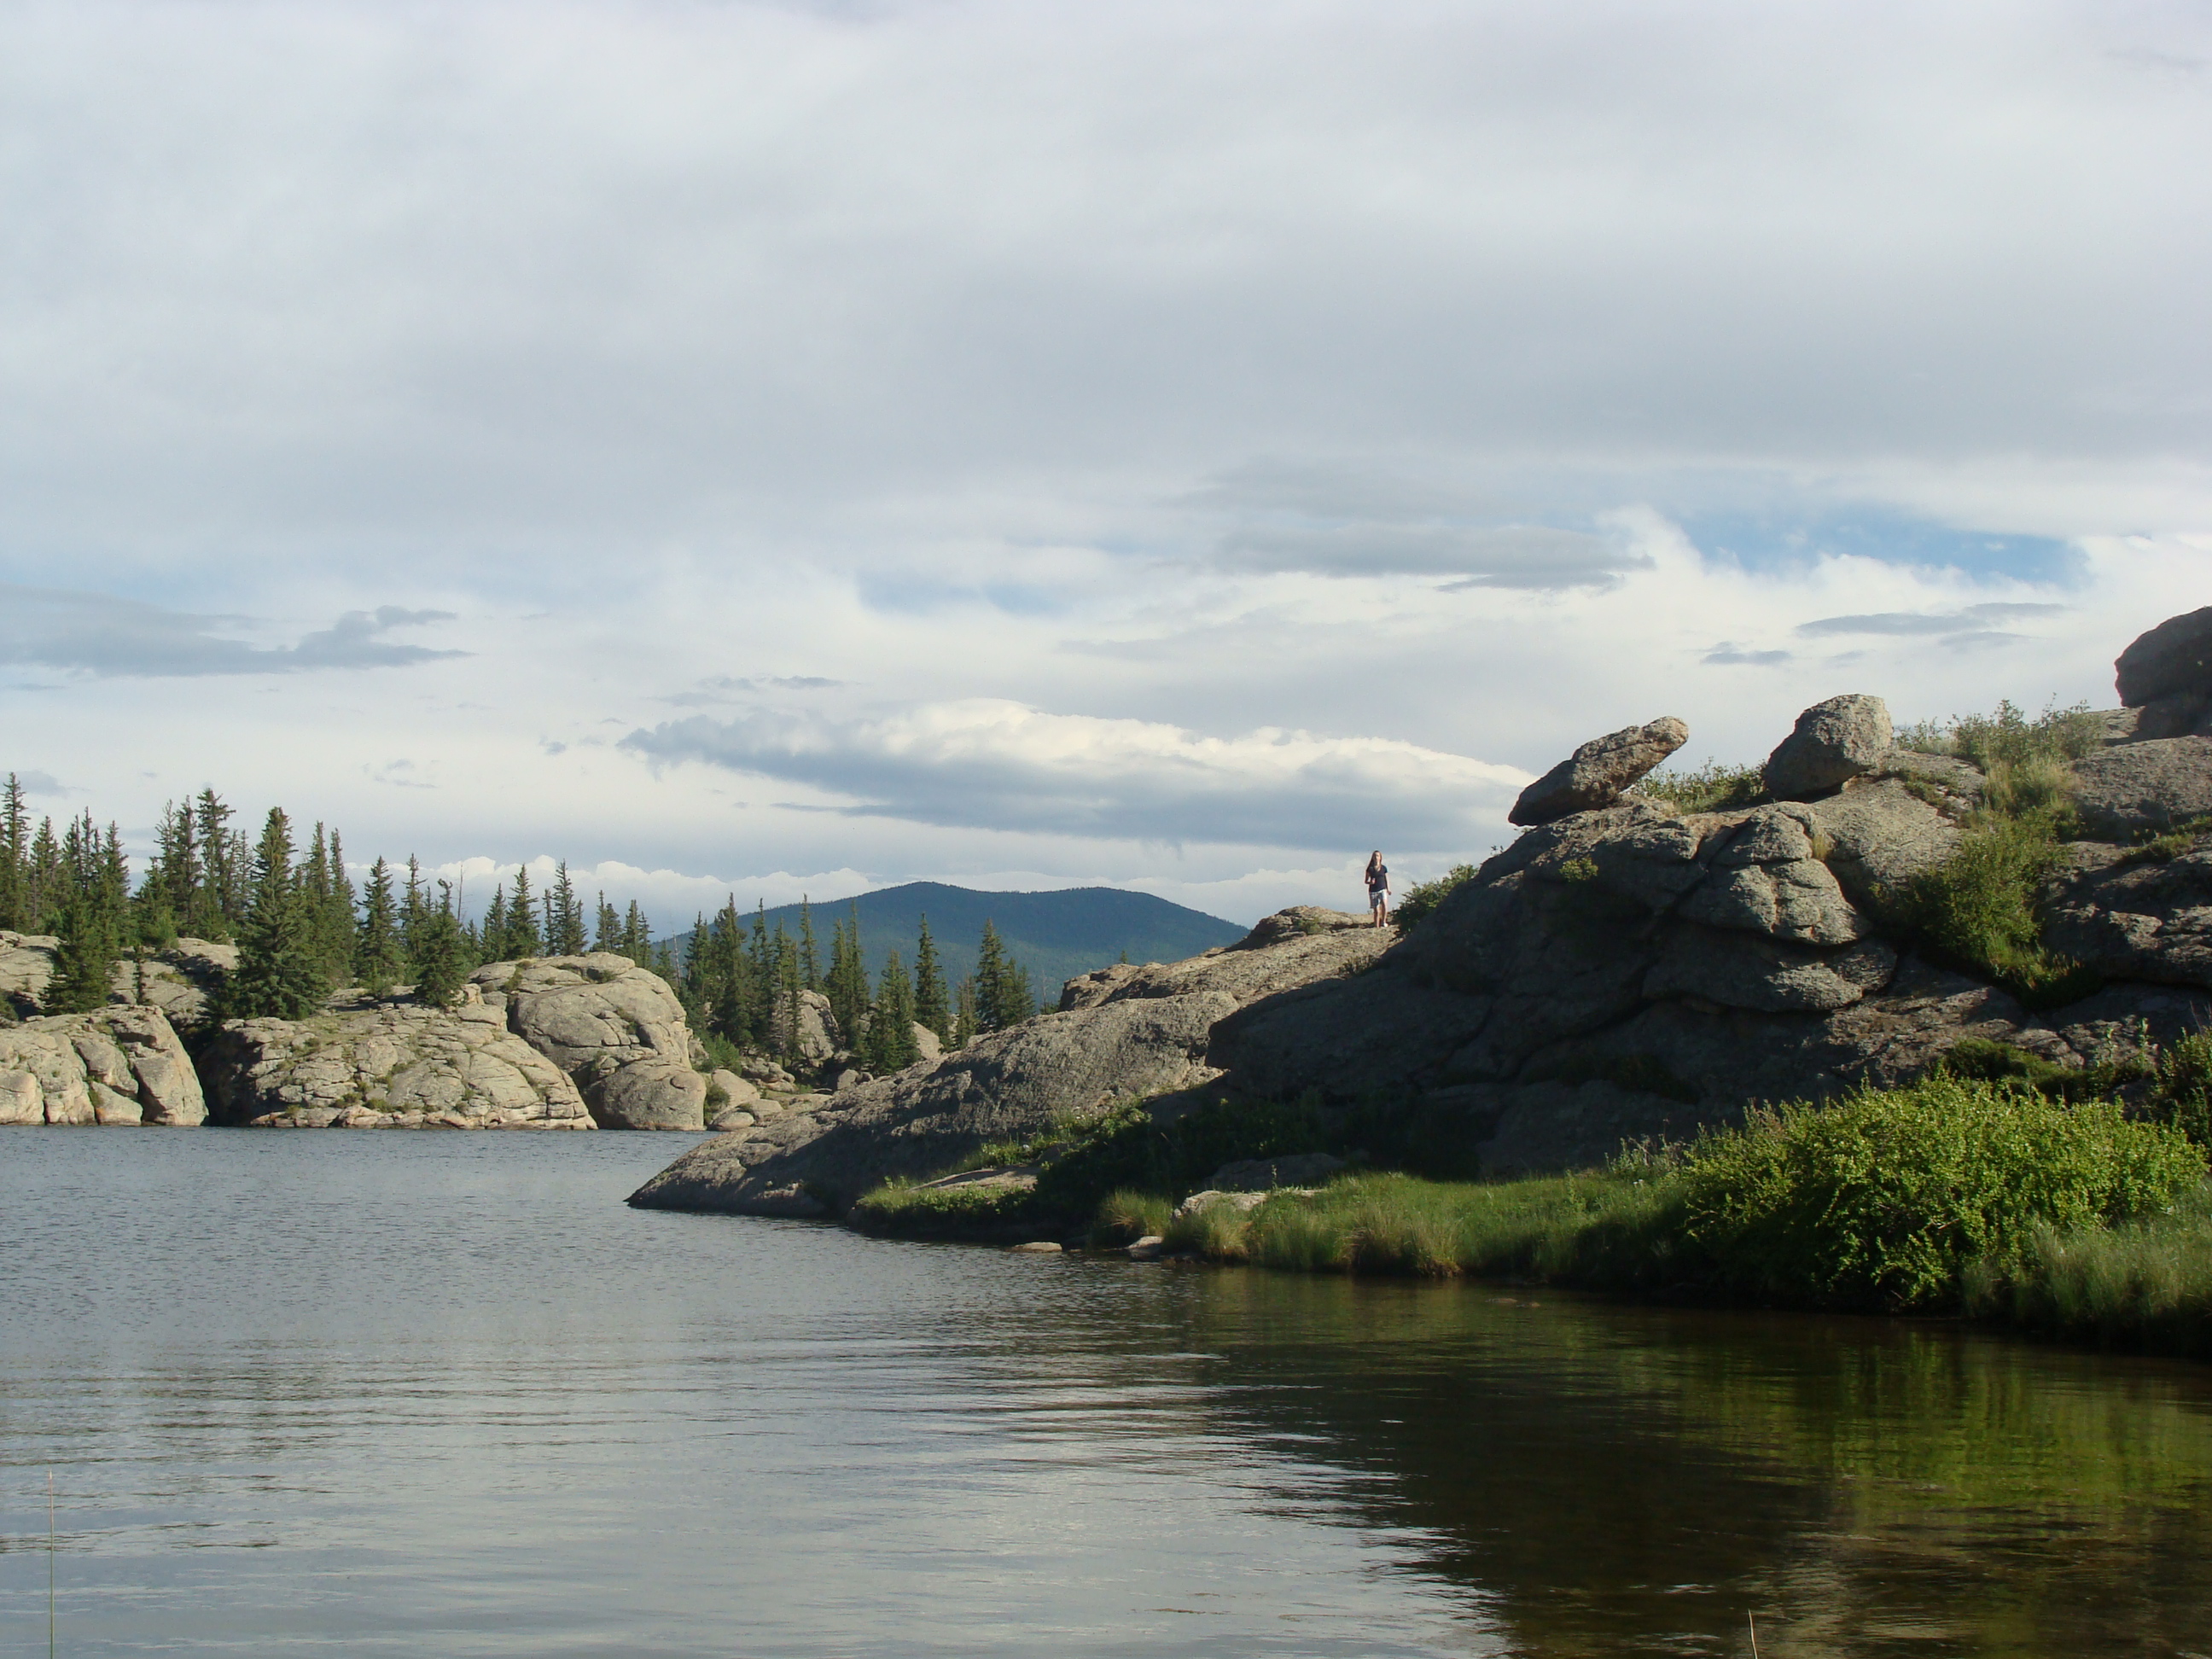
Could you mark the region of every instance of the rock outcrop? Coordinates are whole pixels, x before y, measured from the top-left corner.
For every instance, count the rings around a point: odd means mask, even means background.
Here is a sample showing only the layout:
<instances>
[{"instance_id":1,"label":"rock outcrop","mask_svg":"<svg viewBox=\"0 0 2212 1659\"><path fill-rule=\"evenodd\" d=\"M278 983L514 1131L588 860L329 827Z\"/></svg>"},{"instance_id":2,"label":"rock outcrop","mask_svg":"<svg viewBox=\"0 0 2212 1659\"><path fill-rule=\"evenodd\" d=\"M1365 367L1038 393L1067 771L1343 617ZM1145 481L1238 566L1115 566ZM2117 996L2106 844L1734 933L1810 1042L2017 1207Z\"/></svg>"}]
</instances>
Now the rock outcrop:
<instances>
[{"instance_id":1,"label":"rock outcrop","mask_svg":"<svg viewBox=\"0 0 2212 1659\"><path fill-rule=\"evenodd\" d=\"M1610 806L1628 789L1681 747L1687 738L1687 725L1674 717L1662 717L1641 726L1626 728L1579 746L1569 757L1524 789L1508 815L1510 823L1524 826L1541 825L1573 814Z\"/></svg>"},{"instance_id":2,"label":"rock outcrop","mask_svg":"<svg viewBox=\"0 0 2212 1659\"><path fill-rule=\"evenodd\" d=\"M2106 749L2075 763L2074 808L2086 833L2118 843L2163 833L2187 821L2212 815L2212 737L2194 736L2129 742Z\"/></svg>"},{"instance_id":3,"label":"rock outcrop","mask_svg":"<svg viewBox=\"0 0 2212 1659\"><path fill-rule=\"evenodd\" d=\"M114 1007L82 1014L42 1017L0 1029L0 1123L189 1127L201 1124L206 1115L201 1085L182 1043L161 1012L148 1007Z\"/></svg>"},{"instance_id":4,"label":"rock outcrop","mask_svg":"<svg viewBox=\"0 0 2212 1659\"><path fill-rule=\"evenodd\" d=\"M1874 772L1893 743L1893 724L1885 702L1877 696L1853 694L1831 698L1802 713L1792 732L1771 753L1761 772L1767 792L1777 800L1808 800L1836 790L1852 779Z\"/></svg>"},{"instance_id":5,"label":"rock outcrop","mask_svg":"<svg viewBox=\"0 0 2212 1659\"><path fill-rule=\"evenodd\" d=\"M219 1123L258 1127L593 1129L595 1125L575 1085L563 1069L508 1029L505 1009L475 1000L453 1010L428 1007L408 998L377 999L343 1000L303 1021L258 1018L227 1022L203 1057L211 1117Z\"/></svg>"},{"instance_id":6,"label":"rock outcrop","mask_svg":"<svg viewBox=\"0 0 2212 1659\"><path fill-rule=\"evenodd\" d=\"M2124 707L2136 712L2131 735L2142 740L2193 735L2212 735L2212 607L2207 607L2168 619L2135 640L2116 661L2116 684Z\"/></svg>"},{"instance_id":7,"label":"rock outcrop","mask_svg":"<svg viewBox=\"0 0 2212 1659\"><path fill-rule=\"evenodd\" d=\"M1395 936L1360 916L1304 906L1267 919L1244 940L1180 963L1115 966L1068 982L1060 1010L977 1039L940 1060L837 1091L815 1109L773 1117L694 1148L631 1197L641 1206L776 1214L818 1214L837 1211L884 1179L932 1177L994 1140L1023 1139L1105 1110L1121 1099L1183 1090L1217 1075L1204 1058L1216 1023L1248 1001L1342 975L1376 958Z\"/></svg>"},{"instance_id":8,"label":"rock outcrop","mask_svg":"<svg viewBox=\"0 0 2212 1659\"><path fill-rule=\"evenodd\" d=\"M681 1002L663 979L619 955L602 953L490 963L470 976L484 1008L537 1053L551 1060L569 1077L600 1128L701 1130L708 1083L696 1067L706 1058L688 1030Z\"/></svg>"},{"instance_id":9,"label":"rock outcrop","mask_svg":"<svg viewBox=\"0 0 2212 1659\"><path fill-rule=\"evenodd\" d=\"M236 946L185 938L159 951L149 953L143 962L118 961L112 977L112 994L115 1002L153 1006L161 1012L175 1031L194 1035L209 1023L212 997L236 963ZM0 931L0 1000L20 1017L42 1013L60 942L57 937Z\"/></svg>"}]
</instances>

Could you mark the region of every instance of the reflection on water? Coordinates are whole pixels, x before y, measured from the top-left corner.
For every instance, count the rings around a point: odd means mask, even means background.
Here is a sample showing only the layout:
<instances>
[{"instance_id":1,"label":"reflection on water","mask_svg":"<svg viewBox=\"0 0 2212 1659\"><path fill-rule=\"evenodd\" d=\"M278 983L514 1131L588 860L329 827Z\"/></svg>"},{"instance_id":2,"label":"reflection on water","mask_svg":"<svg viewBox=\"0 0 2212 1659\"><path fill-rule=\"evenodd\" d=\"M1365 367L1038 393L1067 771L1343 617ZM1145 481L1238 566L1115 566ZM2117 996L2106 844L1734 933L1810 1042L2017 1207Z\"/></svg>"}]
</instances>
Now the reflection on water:
<instances>
[{"instance_id":1,"label":"reflection on water","mask_svg":"<svg viewBox=\"0 0 2212 1659\"><path fill-rule=\"evenodd\" d=\"M180 1133L21 1129L0 1133L0 1183L11 1241L0 1303L0 1654L45 1650L46 1468L64 1494L58 1572L64 1650L549 1654L1744 1654L1747 1611L1767 1654L2212 1654L2206 1480L2212 1476L2212 1374L2172 1364L2042 1350L1943 1327L1630 1310L1480 1286L1363 1283L870 1242L818 1225L630 1212L618 1200L681 1144L669 1137Z\"/></svg>"}]
</instances>

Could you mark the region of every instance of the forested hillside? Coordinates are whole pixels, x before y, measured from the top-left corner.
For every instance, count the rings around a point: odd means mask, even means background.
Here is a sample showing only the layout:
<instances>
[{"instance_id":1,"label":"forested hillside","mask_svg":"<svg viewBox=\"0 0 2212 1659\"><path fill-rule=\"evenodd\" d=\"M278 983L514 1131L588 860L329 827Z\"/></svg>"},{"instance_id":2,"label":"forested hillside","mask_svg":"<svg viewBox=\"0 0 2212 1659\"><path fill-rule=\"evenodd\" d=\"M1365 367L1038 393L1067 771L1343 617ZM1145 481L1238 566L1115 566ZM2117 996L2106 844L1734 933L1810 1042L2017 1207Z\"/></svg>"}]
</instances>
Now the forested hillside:
<instances>
[{"instance_id":1,"label":"forested hillside","mask_svg":"<svg viewBox=\"0 0 2212 1659\"><path fill-rule=\"evenodd\" d=\"M939 883L919 881L811 908L813 926L827 934L831 917L848 922L857 911L861 955L872 972L879 974L890 952L898 951L909 963L920 925L926 917L949 983L975 975L978 943L985 922L992 923L1006 952L1030 973L1040 1000L1053 1006L1064 980L1121 959L1139 963L1177 961L1243 937L1244 927L1140 891L1097 887L1033 892L980 891ZM789 905L766 910L767 923L795 936L800 932L801 906ZM684 956L681 939L673 942L678 960Z\"/></svg>"}]
</instances>

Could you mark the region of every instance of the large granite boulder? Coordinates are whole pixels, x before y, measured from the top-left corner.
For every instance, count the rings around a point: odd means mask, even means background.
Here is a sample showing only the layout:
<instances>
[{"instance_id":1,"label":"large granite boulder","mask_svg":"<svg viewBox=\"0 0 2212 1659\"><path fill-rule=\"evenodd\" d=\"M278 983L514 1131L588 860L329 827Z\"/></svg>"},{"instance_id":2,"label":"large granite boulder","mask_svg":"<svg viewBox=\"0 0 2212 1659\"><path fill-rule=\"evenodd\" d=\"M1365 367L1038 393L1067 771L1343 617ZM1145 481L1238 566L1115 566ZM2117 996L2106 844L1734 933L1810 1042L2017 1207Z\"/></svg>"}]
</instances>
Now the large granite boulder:
<instances>
[{"instance_id":1,"label":"large granite boulder","mask_svg":"<svg viewBox=\"0 0 2212 1659\"><path fill-rule=\"evenodd\" d=\"M696 1067L706 1057L689 1031L681 1002L663 979L618 954L602 953L492 963L475 971L470 978L483 1006L537 1052L553 1060L572 1079L595 1121L603 1128L700 1130L705 1127L706 1079Z\"/></svg>"},{"instance_id":2,"label":"large granite boulder","mask_svg":"<svg viewBox=\"0 0 2212 1659\"><path fill-rule=\"evenodd\" d=\"M37 1018L0 1030L0 1123L197 1126L207 1117L202 1090L188 1054L165 1017L152 1008L114 1007L86 1013Z\"/></svg>"},{"instance_id":3,"label":"large granite boulder","mask_svg":"<svg viewBox=\"0 0 2212 1659\"><path fill-rule=\"evenodd\" d=\"M2124 707L2142 708L2171 696L2212 696L2212 605L2170 618L2136 638L2115 661L2116 684Z\"/></svg>"},{"instance_id":4,"label":"large granite boulder","mask_svg":"<svg viewBox=\"0 0 2212 1659\"><path fill-rule=\"evenodd\" d=\"M596 1127L574 1084L563 1069L508 1029L505 1010L472 997L456 1008L433 1008L404 997L361 997L340 1000L306 1021L261 1018L227 1021L203 1057L210 1115L219 1123L254 1127L591 1129Z\"/></svg>"},{"instance_id":5,"label":"large granite boulder","mask_svg":"<svg viewBox=\"0 0 2212 1659\"><path fill-rule=\"evenodd\" d=\"M1761 772L1768 793L1778 800L1805 800L1829 793L1850 780L1875 771L1893 741L1893 724L1884 700L1869 695L1850 694L1831 698L1802 712L1791 732L1771 753Z\"/></svg>"},{"instance_id":6,"label":"large granite boulder","mask_svg":"<svg viewBox=\"0 0 2212 1659\"><path fill-rule=\"evenodd\" d=\"M1678 718L1662 717L1641 726L1626 728L1579 746L1571 756L1525 789L1508 814L1510 823L1529 826L1548 823L1576 813L1611 806L1628 789L1681 747L1688 736L1686 725Z\"/></svg>"},{"instance_id":7,"label":"large granite boulder","mask_svg":"<svg viewBox=\"0 0 2212 1659\"><path fill-rule=\"evenodd\" d=\"M839 1091L815 1109L770 1117L695 1148L631 1197L641 1206L789 1215L840 1212L869 1188L891 1178L926 1179L969 1158L988 1141L1025 1139L1105 1111L1121 1100L1184 1090L1216 1075L1204 1059L1214 1024L1248 1000L1342 975L1376 958L1395 936L1358 916L1308 907L1270 918L1240 943L1177 964L1119 965L1069 981L1059 1010L976 1039L939 1060Z\"/></svg>"},{"instance_id":8,"label":"large granite boulder","mask_svg":"<svg viewBox=\"0 0 2212 1659\"><path fill-rule=\"evenodd\" d=\"M2045 946L2114 979L2212 988L2212 835L2199 835L2187 849L2161 858L2108 844L2081 843L2068 847L2062 864L2046 882L2042 896Z\"/></svg>"},{"instance_id":9,"label":"large granite boulder","mask_svg":"<svg viewBox=\"0 0 2212 1659\"><path fill-rule=\"evenodd\" d=\"M2168 619L2136 639L2115 662L2116 679L2123 705L2135 715L2130 735L2138 742L2192 735L2212 736L2212 606Z\"/></svg>"},{"instance_id":10,"label":"large granite boulder","mask_svg":"<svg viewBox=\"0 0 2212 1659\"><path fill-rule=\"evenodd\" d=\"M2212 737L2192 736L2134 742L2104 749L2075 762L2073 805L2084 830L2100 839L2120 842L2165 832L2192 819L2212 815Z\"/></svg>"}]
</instances>

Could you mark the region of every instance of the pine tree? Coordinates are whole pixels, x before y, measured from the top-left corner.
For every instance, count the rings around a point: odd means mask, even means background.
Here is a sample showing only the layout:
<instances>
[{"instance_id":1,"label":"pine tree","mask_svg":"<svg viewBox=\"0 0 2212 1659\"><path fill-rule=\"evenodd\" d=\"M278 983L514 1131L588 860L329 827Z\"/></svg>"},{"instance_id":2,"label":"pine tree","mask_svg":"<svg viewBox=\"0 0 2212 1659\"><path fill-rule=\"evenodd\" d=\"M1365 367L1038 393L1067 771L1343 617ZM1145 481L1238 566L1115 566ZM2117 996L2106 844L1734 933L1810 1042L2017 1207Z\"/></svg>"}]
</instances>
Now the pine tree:
<instances>
[{"instance_id":1,"label":"pine tree","mask_svg":"<svg viewBox=\"0 0 2212 1659\"><path fill-rule=\"evenodd\" d=\"M386 996L404 970L400 921L395 909L392 874L385 859L379 857L372 867L364 896L361 924L356 936L353 969L355 978L374 997Z\"/></svg>"},{"instance_id":2,"label":"pine tree","mask_svg":"<svg viewBox=\"0 0 2212 1659\"><path fill-rule=\"evenodd\" d=\"M601 890L598 896L595 937L592 948L595 952L620 953L622 941L621 918Z\"/></svg>"},{"instance_id":3,"label":"pine tree","mask_svg":"<svg viewBox=\"0 0 2212 1659\"><path fill-rule=\"evenodd\" d=\"M977 1035L979 1022L975 982L972 977L963 976L957 987L956 1008L951 1045L955 1048L964 1047Z\"/></svg>"},{"instance_id":4,"label":"pine tree","mask_svg":"<svg viewBox=\"0 0 2212 1659\"><path fill-rule=\"evenodd\" d=\"M849 924L833 920L832 959L825 990L843 1047L857 1051L860 1046L860 1033L871 1000L868 975L860 944L859 920L855 905Z\"/></svg>"},{"instance_id":5,"label":"pine tree","mask_svg":"<svg viewBox=\"0 0 2212 1659\"><path fill-rule=\"evenodd\" d=\"M914 1032L914 1001L911 984L898 953L895 950L888 955L878 983L875 1004L869 1020L866 1054L872 1069L886 1073L900 1071L920 1058Z\"/></svg>"},{"instance_id":6,"label":"pine tree","mask_svg":"<svg viewBox=\"0 0 2212 1659\"><path fill-rule=\"evenodd\" d=\"M468 973L464 934L457 915L452 884L441 880L438 884L441 897L437 905L426 907L422 930L422 944L412 962L416 1000L435 1007L449 1006L459 994Z\"/></svg>"},{"instance_id":7,"label":"pine tree","mask_svg":"<svg viewBox=\"0 0 2212 1659\"><path fill-rule=\"evenodd\" d=\"M407 879L402 892L399 912L399 942L403 963L411 964L429 908L424 893L419 858L410 854L407 869Z\"/></svg>"},{"instance_id":8,"label":"pine tree","mask_svg":"<svg viewBox=\"0 0 2212 1659\"><path fill-rule=\"evenodd\" d=\"M744 930L732 894L709 929L709 972L704 992L708 1027L741 1049L756 1037L752 1023L751 969L744 948Z\"/></svg>"},{"instance_id":9,"label":"pine tree","mask_svg":"<svg viewBox=\"0 0 2212 1659\"><path fill-rule=\"evenodd\" d=\"M586 947L583 915L564 859L557 862L555 880L547 895L546 948L552 956L574 956L584 954Z\"/></svg>"},{"instance_id":10,"label":"pine tree","mask_svg":"<svg viewBox=\"0 0 2212 1659\"><path fill-rule=\"evenodd\" d=\"M508 935L507 902L504 884L496 884L495 896L482 921L480 937L482 951L488 961L508 960L511 954L507 948Z\"/></svg>"},{"instance_id":11,"label":"pine tree","mask_svg":"<svg viewBox=\"0 0 2212 1659\"><path fill-rule=\"evenodd\" d=\"M979 1028L987 1031L1006 1029L1033 1016L1036 1010L1029 973L1006 954L992 922L987 919L980 942L975 981Z\"/></svg>"},{"instance_id":12,"label":"pine tree","mask_svg":"<svg viewBox=\"0 0 2212 1659\"><path fill-rule=\"evenodd\" d=\"M639 967L651 969L653 959L650 923L639 902L634 899L629 904L623 924L622 952Z\"/></svg>"},{"instance_id":13,"label":"pine tree","mask_svg":"<svg viewBox=\"0 0 2212 1659\"><path fill-rule=\"evenodd\" d=\"M54 834L51 817L44 817L33 838L27 869L24 902L27 912L27 928L34 933L52 933L59 923L59 906L64 896L61 842Z\"/></svg>"},{"instance_id":14,"label":"pine tree","mask_svg":"<svg viewBox=\"0 0 2212 1659\"><path fill-rule=\"evenodd\" d=\"M913 1018L935 1034L942 1043L949 1039L952 1027L942 969L925 915L921 918L916 949Z\"/></svg>"},{"instance_id":15,"label":"pine tree","mask_svg":"<svg viewBox=\"0 0 2212 1659\"><path fill-rule=\"evenodd\" d=\"M816 939L811 919L811 904L804 894L802 899L799 952L799 969L803 988L819 993L823 988L822 977L817 955Z\"/></svg>"},{"instance_id":16,"label":"pine tree","mask_svg":"<svg viewBox=\"0 0 2212 1659\"><path fill-rule=\"evenodd\" d=\"M325 917L322 932L329 975L333 983L350 983L357 943L356 892L347 872L341 839L334 830L329 838L329 892L325 902Z\"/></svg>"},{"instance_id":17,"label":"pine tree","mask_svg":"<svg viewBox=\"0 0 2212 1659\"><path fill-rule=\"evenodd\" d=\"M507 935L501 959L535 957L542 953L543 942L540 937L535 906L531 891L526 866L519 865L513 895L507 915Z\"/></svg>"},{"instance_id":18,"label":"pine tree","mask_svg":"<svg viewBox=\"0 0 2212 1659\"><path fill-rule=\"evenodd\" d=\"M122 931L127 900L127 874L118 831L111 824L105 843L88 812L70 823L63 842L57 921L60 943L45 1000L51 1011L78 1013L103 1006L111 1000L113 969L123 948Z\"/></svg>"},{"instance_id":19,"label":"pine tree","mask_svg":"<svg viewBox=\"0 0 2212 1659\"><path fill-rule=\"evenodd\" d=\"M297 1021L319 1007L329 988L317 950L313 916L305 901L299 872L295 869L289 820L281 808L271 808L252 860L252 900L240 930L239 963L225 991L224 1011L228 1018L273 1017Z\"/></svg>"},{"instance_id":20,"label":"pine tree","mask_svg":"<svg viewBox=\"0 0 2212 1659\"><path fill-rule=\"evenodd\" d=\"M10 772L0 799L0 927L20 932L27 930L32 923L23 909L27 880L28 822L23 789L16 775Z\"/></svg>"},{"instance_id":21,"label":"pine tree","mask_svg":"<svg viewBox=\"0 0 2212 1659\"><path fill-rule=\"evenodd\" d=\"M801 1021L801 983L798 951L778 920L773 942L775 969L774 981L775 1008L773 1026L776 1053L788 1063L795 1063L799 1058Z\"/></svg>"},{"instance_id":22,"label":"pine tree","mask_svg":"<svg viewBox=\"0 0 2212 1659\"><path fill-rule=\"evenodd\" d=\"M198 881L179 923L189 935L215 942L232 939L236 923L242 919L246 902L245 872L240 866L234 835L226 827L234 813L211 788L204 788L191 808L198 850Z\"/></svg>"}]
</instances>

